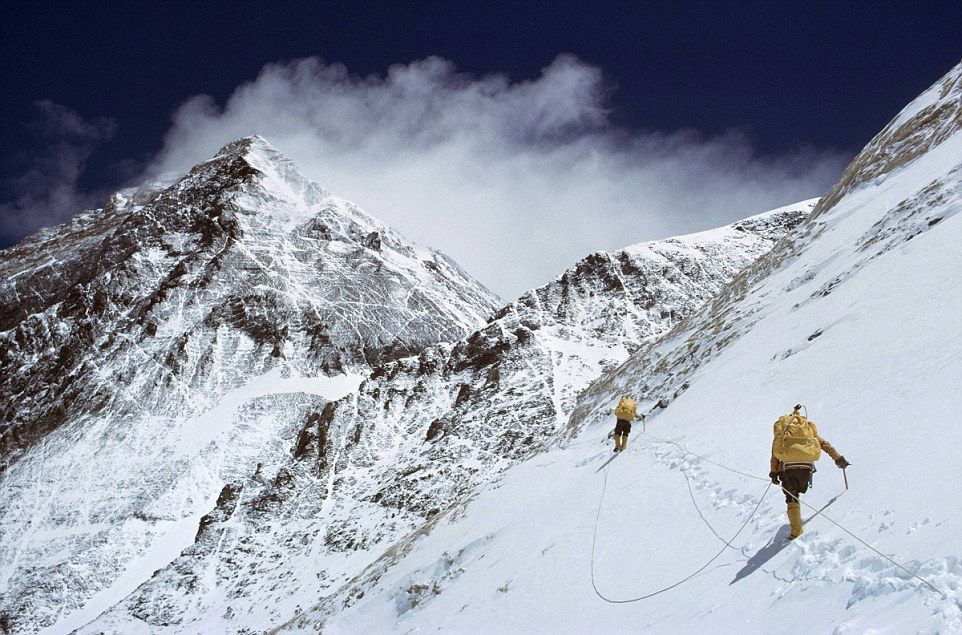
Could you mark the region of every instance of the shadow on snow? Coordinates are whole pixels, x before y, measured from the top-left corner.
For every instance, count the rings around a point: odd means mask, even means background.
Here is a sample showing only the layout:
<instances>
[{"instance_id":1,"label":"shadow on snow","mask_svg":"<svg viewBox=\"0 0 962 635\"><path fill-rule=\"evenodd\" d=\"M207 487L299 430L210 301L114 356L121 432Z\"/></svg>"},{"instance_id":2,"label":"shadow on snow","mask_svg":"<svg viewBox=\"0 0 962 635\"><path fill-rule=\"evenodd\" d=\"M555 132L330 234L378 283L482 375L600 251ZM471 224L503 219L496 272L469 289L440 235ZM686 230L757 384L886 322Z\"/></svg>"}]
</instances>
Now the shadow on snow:
<instances>
[{"instance_id":1,"label":"shadow on snow","mask_svg":"<svg viewBox=\"0 0 962 635\"><path fill-rule=\"evenodd\" d=\"M741 570L737 572L736 577L729 583L731 585L752 574L789 545L791 541L788 538L790 530L789 525L782 525L772 539L749 559ZM837 494L815 513L803 522L805 526L819 513L823 511L836 501L842 494Z\"/></svg>"}]
</instances>

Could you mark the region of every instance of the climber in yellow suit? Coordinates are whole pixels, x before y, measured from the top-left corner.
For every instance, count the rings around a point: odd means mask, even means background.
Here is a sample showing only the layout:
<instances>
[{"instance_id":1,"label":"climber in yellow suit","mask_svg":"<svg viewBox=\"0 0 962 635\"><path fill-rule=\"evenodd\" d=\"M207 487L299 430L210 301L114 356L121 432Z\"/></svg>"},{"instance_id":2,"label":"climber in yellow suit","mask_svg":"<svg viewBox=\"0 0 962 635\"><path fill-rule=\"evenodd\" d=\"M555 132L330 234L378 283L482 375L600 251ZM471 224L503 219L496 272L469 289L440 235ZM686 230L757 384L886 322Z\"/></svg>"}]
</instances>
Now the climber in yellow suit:
<instances>
[{"instance_id":1,"label":"climber in yellow suit","mask_svg":"<svg viewBox=\"0 0 962 635\"><path fill-rule=\"evenodd\" d=\"M614 411L616 418L616 425L614 431L615 446L613 451L617 453L626 449L628 440L631 430L631 423L635 420L644 420L646 415L637 413L637 402L628 395L624 395L620 399Z\"/></svg>"},{"instance_id":2,"label":"climber in yellow suit","mask_svg":"<svg viewBox=\"0 0 962 635\"><path fill-rule=\"evenodd\" d=\"M792 413L779 418L774 425L774 435L769 476L774 484L781 486L786 495L787 513L791 528L790 540L799 537L803 531L802 517L799 500L799 495L806 492L811 482L815 462L819 459L821 451L825 451L842 470L851 465L832 445L819 436L816 425L800 414L801 405L795 405Z\"/></svg>"}]
</instances>

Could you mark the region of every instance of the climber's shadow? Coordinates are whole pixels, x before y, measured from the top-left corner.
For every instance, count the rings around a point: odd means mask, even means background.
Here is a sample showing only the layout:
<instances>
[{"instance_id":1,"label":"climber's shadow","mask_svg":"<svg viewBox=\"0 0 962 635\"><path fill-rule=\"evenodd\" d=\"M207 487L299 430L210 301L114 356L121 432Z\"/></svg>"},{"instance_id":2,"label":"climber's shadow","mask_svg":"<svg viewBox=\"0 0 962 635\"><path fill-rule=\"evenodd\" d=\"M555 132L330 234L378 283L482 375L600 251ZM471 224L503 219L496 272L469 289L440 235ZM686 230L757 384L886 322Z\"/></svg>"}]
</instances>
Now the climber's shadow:
<instances>
[{"instance_id":1,"label":"climber's shadow","mask_svg":"<svg viewBox=\"0 0 962 635\"><path fill-rule=\"evenodd\" d=\"M788 539L790 532L790 527L787 525L783 525L779 529L775 536L746 562L745 566L737 573L735 577L730 583L730 585L735 583L753 573L784 549L791 543ZM841 494L837 494L810 517L804 520L802 524L807 524L817 516L817 513L823 511L836 501Z\"/></svg>"},{"instance_id":2,"label":"climber's shadow","mask_svg":"<svg viewBox=\"0 0 962 635\"><path fill-rule=\"evenodd\" d=\"M618 457L620 453L615 453L597 469L596 472L597 473L601 471L611 463L614 459Z\"/></svg>"}]
</instances>

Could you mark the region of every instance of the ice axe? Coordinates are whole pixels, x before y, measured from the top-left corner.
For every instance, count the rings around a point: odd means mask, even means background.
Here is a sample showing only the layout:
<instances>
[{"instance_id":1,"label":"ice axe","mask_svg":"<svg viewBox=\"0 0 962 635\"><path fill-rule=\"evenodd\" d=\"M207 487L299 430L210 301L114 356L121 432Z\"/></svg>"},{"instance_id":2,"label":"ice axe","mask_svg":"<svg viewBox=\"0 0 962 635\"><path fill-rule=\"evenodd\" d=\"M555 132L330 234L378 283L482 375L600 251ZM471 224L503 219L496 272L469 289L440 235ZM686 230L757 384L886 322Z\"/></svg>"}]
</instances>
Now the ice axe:
<instances>
[{"instance_id":1,"label":"ice axe","mask_svg":"<svg viewBox=\"0 0 962 635\"><path fill-rule=\"evenodd\" d=\"M848 484L846 468L842 468L843 473L843 477L845 485L846 492L849 488L849 484Z\"/></svg>"}]
</instances>

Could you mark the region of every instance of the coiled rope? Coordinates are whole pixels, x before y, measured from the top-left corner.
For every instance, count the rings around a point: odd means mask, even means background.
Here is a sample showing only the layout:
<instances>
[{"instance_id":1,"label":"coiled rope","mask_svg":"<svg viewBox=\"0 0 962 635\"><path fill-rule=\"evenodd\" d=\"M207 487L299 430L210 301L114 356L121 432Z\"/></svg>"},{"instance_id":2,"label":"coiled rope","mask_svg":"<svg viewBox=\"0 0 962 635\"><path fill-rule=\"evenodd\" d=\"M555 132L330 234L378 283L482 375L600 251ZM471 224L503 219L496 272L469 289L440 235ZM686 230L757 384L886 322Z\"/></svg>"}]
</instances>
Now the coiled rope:
<instances>
[{"instance_id":1,"label":"coiled rope","mask_svg":"<svg viewBox=\"0 0 962 635\"><path fill-rule=\"evenodd\" d=\"M736 474L757 480L769 481L768 485L745 522L717 554L696 571L671 585L651 593L632 598L618 600L610 598L601 593L596 584L595 577L595 551L598 526L607 486L608 467L604 471L604 483L596 515L592 541L590 570L592 587L597 596L608 603L619 604L636 602L650 598L677 587L700 574L728 549L737 537L754 517L773 484L770 480L751 474L745 473L692 452L677 442L660 438L644 431L637 431L642 434L660 442L672 445L689 455ZM882 558L921 582L946 599L949 595L933 583L882 552L865 540L820 510L796 497L780 486L781 490L805 507L814 512L816 516L821 516Z\"/></svg>"},{"instance_id":2,"label":"coiled rope","mask_svg":"<svg viewBox=\"0 0 962 635\"><path fill-rule=\"evenodd\" d=\"M668 586L640 596L626 599L617 599L609 598L600 591L595 580L595 552L598 526L607 485L608 467L604 471L604 484L596 515L591 553L590 571L592 587L597 596L608 603L617 604L631 603L647 599L676 588L700 574L724 553L749 523L755 515L772 486L770 482L760 497L751 513L738 530L713 557L692 573Z\"/></svg>"}]
</instances>

